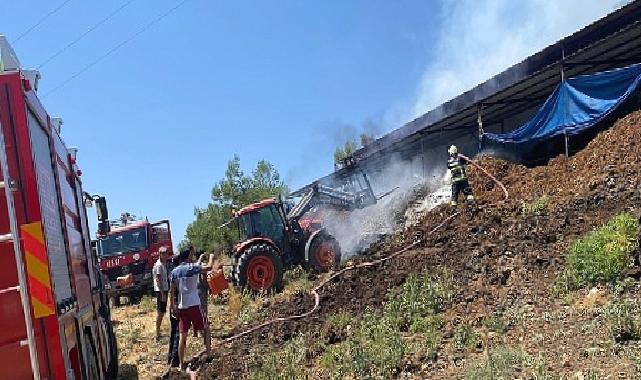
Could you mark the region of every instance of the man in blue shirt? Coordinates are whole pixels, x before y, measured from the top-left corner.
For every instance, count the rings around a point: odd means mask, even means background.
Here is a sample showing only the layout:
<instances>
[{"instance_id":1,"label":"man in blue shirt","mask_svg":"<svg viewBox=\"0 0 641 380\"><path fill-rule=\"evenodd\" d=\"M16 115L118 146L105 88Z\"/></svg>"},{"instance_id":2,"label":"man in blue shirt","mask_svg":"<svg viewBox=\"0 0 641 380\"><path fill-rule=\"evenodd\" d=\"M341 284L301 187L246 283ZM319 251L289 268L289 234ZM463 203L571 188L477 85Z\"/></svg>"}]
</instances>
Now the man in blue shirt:
<instances>
[{"instance_id":1,"label":"man in blue shirt","mask_svg":"<svg viewBox=\"0 0 641 380\"><path fill-rule=\"evenodd\" d=\"M169 302L170 309L174 314L178 316L179 324L179 338L178 353L181 371L185 369L184 358L187 336L190 328L193 324L194 331L199 332L203 331L207 356L210 353L211 339L209 335L209 329L205 329L198 288L198 284L200 279L200 275L210 270L213 266L213 255L210 255L208 264L204 265L192 262L193 259L190 254L190 250L184 250L180 253L179 260L179 265L172 270L171 275L171 283L169 293L170 297Z\"/></svg>"}]
</instances>

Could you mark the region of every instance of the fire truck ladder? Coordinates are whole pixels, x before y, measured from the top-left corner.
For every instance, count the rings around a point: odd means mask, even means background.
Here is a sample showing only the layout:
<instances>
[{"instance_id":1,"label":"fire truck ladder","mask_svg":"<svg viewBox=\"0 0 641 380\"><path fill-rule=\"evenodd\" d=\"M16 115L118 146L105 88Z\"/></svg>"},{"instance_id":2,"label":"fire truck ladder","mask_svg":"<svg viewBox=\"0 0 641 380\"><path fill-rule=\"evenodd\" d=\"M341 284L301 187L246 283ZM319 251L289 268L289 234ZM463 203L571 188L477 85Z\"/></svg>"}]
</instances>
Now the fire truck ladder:
<instances>
[{"instance_id":1,"label":"fire truck ladder","mask_svg":"<svg viewBox=\"0 0 641 380\"><path fill-rule=\"evenodd\" d=\"M3 177L0 183L0 188L4 188L7 203L8 217L10 224L10 231L0 231L0 243L9 242L13 242L13 244L19 282L18 286L12 287L5 289L0 289L0 293L5 293L19 290L21 298L25 320L27 335L26 339L20 342L21 348L28 344L34 380L40 380L40 375L33 325L31 317L31 313L29 297L27 293L27 280L23 265L23 254L21 250L20 237L14 202L13 192L16 188L16 183L9 177L9 168L3 130L0 122L0 167Z\"/></svg>"}]
</instances>

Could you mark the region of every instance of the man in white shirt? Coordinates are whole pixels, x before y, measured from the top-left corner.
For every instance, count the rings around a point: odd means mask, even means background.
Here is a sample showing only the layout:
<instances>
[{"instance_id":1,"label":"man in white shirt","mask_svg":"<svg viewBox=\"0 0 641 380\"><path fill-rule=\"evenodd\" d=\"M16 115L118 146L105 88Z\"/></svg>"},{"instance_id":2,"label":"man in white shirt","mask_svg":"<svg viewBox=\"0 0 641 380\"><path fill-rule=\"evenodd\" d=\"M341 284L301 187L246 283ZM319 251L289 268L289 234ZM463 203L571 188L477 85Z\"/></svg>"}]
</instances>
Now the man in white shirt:
<instances>
[{"instance_id":1,"label":"man in white shirt","mask_svg":"<svg viewBox=\"0 0 641 380\"><path fill-rule=\"evenodd\" d=\"M153 267L152 272L155 293L156 293L157 308L156 329L156 341L160 340L160 329L167 307L167 298L169 287L169 278L167 270L168 250L165 246L159 249L159 257Z\"/></svg>"},{"instance_id":2,"label":"man in white shirt","mask_svg":"<svg viewBox=\"0 0 641 380\"><path fill-rule=\"evenodd\" d=\"M171 283L169 292L170 296L169 301L170 309L173 314L178 316L179 322L179 338L178 353L181 371L185 369L184 358L187 336L192 324L195 332L203 332L206 348L206 354L210 355L211 340L209 334L209 329L205 329L203 316L198 288L201 273L209 271L213 266L214 257L210 254L208 265L203 265L199 263L192 263L193 259L190 254L190 250L185 250L180 253L179 260L180 264L172 270L171 277Z\"/></svg>"}]
</instances>

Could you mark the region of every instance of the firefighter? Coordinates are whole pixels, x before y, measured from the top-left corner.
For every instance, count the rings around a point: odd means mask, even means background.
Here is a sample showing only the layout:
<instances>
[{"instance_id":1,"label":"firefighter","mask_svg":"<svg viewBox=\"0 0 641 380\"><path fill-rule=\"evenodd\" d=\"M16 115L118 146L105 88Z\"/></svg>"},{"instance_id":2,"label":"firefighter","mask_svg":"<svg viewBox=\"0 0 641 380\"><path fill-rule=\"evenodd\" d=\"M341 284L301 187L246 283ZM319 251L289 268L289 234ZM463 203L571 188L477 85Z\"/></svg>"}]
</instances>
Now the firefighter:
<instances>
[{"instance_id":1,"label":"firefighter","mask_svg":"<svg viewBox=\"0 0 641 380\"><path fill-rule=\"evenodd\" d=\"M449 156L447 167L451 174L452 190L451 206L457 206L458 197L461 192L463 192L467 202L474 202L475 199L466 174L466 167L467 163L465 159L458 154L458 150L456 146L452 145L448 150Z\"/></svg>"}]
</instances>

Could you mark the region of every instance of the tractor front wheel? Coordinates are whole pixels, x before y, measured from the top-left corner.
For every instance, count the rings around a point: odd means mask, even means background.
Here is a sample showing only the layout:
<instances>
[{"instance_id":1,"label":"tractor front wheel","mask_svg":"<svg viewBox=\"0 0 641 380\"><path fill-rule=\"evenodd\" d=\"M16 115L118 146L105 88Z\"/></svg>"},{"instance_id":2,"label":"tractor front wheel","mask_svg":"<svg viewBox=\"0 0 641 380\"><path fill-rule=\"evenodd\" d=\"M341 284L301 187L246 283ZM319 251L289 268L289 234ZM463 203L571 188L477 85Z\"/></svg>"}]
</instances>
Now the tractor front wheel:
<instances>
[{"instance_id":1,"label":"tractor front wheel","mask_svg":"<svg viewBox=\"0 0 641 380\"><path fill-rule=\"evenodd\" d=\"M309 252L309 263L312 269L322 272L328 271L340 264L341 258L341 253L339 244L333 237L323 236L316 236L310 245Z\"/></svg>"},{"instance_id":2,"label":"tractor front wheel","mask_svg":"<svg viewBox=\"0 0 641 380\"><path fill-rule=\"evenodd\" d=\"M283 263L276 249L268 244L263 243L253 245L246 249L239 257L237 263L234 273L235 281L237 285L243 288L247 288L254 292L269 292L281 290L283 283Z\"/></svg>"}]
</instances>

